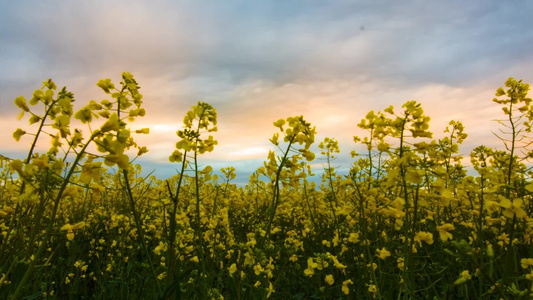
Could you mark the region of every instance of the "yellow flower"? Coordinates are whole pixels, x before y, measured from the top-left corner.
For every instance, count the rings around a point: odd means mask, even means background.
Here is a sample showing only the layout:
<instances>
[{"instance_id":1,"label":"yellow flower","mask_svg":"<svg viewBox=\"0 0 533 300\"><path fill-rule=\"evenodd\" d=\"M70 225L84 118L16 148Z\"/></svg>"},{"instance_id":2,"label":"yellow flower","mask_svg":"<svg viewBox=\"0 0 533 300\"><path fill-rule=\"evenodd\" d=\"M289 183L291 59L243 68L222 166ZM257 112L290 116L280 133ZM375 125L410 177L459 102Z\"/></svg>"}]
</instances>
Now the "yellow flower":
<instances>
[{"instance_id":1,"label":"yellow flower","mask_svg":"<svg viewBox=\"0 0 533 300\"><path fill-rule=\"evenodd\" d=\"M254 264L255 262L255 260L253 256L248 252L243 256L245 256L244 265L247 266L245 265L250 265L250 266Z\"/></svg>"},{"instance_id":2,"label":"yellow flower","mask_svg":"<svg viewBox=\"0 0 533 300\"><path fill-rule=\"evenodd\" d=\"M163 273L159 274L157 278L159 279L157 280L163 280L166 276L166 272L161 272Z\"/></svg>"},{"instance_id":3,"label":"yellow flower","mask_svg":"<svg viewBox=\"0 0 533 300\"><path fill-rule=\"evenodd\" d=\"M419 232L415 235L414 240L415 242L419 243L419 247L420 246L422 245L422 241L428 244L433 244L433 234L429 232L428 232L423 231Z\"/></svg>"},{"instance_id":4,"label":"yellow flower","mask_svg":"<svg viewBox=\"0 0 533 300\"><path fill-rule=\"evenodd\" d=\"M523 203L521 199L519 198L514 199L512 202L508 199L500 195L497 197L501 200L499 205L504 209L502 214L508 218L513 218L515 214L517 218L523 218L527 217L527 213L522 209Z\"/></svg>"},{"instance_id":5,"label":"yellow flower","mask_svg":"<svg viewBox=\"0 0 533 300\"><path fill-rule=\"evenodd\" d=\"M456 229L455 228L452 224L447 223L440 226L437 226L437 231L439 232L439 236L442 242L446 242L449 238L451 240L453 237L453 235L448 231L452 231Z\"/></svg>"},{"instance_id":6,"label":"yellow flower","mask_svg":"<svg viewBox=\"0 0 533 300\"><path fill-rule=\"evenodd\" d=\"M377 288L374 284L370 284L368 287L368 292L373 296L371 297L375 297L377 293Z\"/></svg>"},{"instance_id":7,"label":"yellow flower","mask_svg":"<svg viewBox=\"0 0 533 300\"><path fill-rule=\"evenodd\" d=\"M298 256L295 254L294 254L288 259L293 262L299 261L298 260Z\"/></svg>"},{"instance_id":8,"label":"yellow flower","mask_svg":"<svg viewBox=\"0 0 533 300\"><path fill-rule=\"evenodd\" d=\"M269 282L269 286L267 290L268 291L267 296L268 299L271 295L271 294L275 292L275 288L274 290L273 286L271 282Z\"/></svg>"},{"instance_id":9,"label":"yellow flower","mask_svg":"<svg viewBox=\"0 0 533 300\"><path fill-rule=\"evenodd\" d=\"M21 109L26 112L28 112L30 111L29 108L26 103L26 99L22 96L15 98L15 102L14 100L15 105Z\"/></svg>"},{"instance_id":10,"label":"yellow flower","mask_svg":"<svg viewBox=\"0 0 533 300\"><path fill-rule=\"evenodd\" d=\"M190 261L197 263L199 262L199 260L198 256L195 256L191 258Z\"/></svg>"},{"instance_id":11,"label":"yellow flower","mask_svg":"<svg viewBox=\"0 0 533 300\"><path fill-rule=\"evenodd\" d=\"M279 133L275 133L271 139L270 140L272 143L273 144L277 146L279 145Z\"/></svg>"},{"instance_id":12,"label":"yellow flower","mask_svg":"<svg viewBox=\"0 0 533 300\"><path fill-rule=\"evenodd\" d=\"M466 281L471 279L472 278L468 270L461 271L460 278L455 281L454 284L456 285L465 283Z\"/></svg>"},{"instance_id":13,"label":"yellow flower","mask_svg":"<svg viewBox=\"0 0 533 300\"><path fill-rule=\"evenodd\" d=\"M280 128L281 131L283 131L283 125L286 123L285 120L281 119L277 120L279 121L273 122L274 126Z\"/></svg>"},{"instance_id":14,"label":"yellow flower","mask_svg":"<svg viewBox=\"0 0 533 300\"><path fill-rule=\"evenodd\" d=\"M314 269L308 268L304 270L304 275L308 277L312 277L310 276L314 275Z\"/></svg>"},{"instance_id":15,"label":"yellow flower","mask_svg":"<svg viewBox=\"0 0 533 300\"><path fill-rule=\"evenodd\" d=\"M149 134L150 129L148 128L144 128L134 131L139 134Z\"/></svg>"},{"instance_id":16,"label":"yellow flower","mask_svg":"<svg viewBox=\"0 0 533 300\"><path fill-rule=\"evenodd\" d=\"M160 241L158 246L156 246L156 247L153 251L156 255L160 255L163 250L163 252L167 251L168 247L167 244L164 243Z\"/></svg>"},{"instance_id":17,"label":"yellow flower","mask_svg":"<svg viewBox=\"0 0 533 300\"><path fill-rule=\"evenodd\" d=\"M112 166L116 164L119 168L123 169L127 169L129 165L129 158L127 155L123 154L110 154L105 157L104 162L107 166Z\"/></svg>"},{"instance_id":18,"label":"yellow flower","mask_svg":"<svg viewBox=\"0 0 533 300\"><path fill-rule=\"evenodd\" d=\"M348 240L348 241L352 243L356 243L359 242L359 234L357 233L350 233Z\"/></svg>"},{"instance_id":19,"label":"yellow flower","mask_svg":"<svg viewBox=\"0 0 533 300\"><path fill-rule=\"evenodd\" d=\"M532 281L533 281L533 270L531 270L530 273L525 276L526 279Z\"/></svg>"},{"instance_id":20,"label":"yellow flower","mask_svg":"<svg viewBox=\"0 0 533 300\"><path fill-rule=\"evenodd\" d=\"M316 267L319 271L320 270L327 268L329 265L329 263L323 258L319 257L317 258L316 259Z\"/></svg>"},{"instance_id":21,"label":"yellow flower","mask_svg":"<svg viewBox=\"0 0 533 300\"><path fill-rule=\"evenodd\" d=\"M300 151L302 152L302 156L308 161L310 161L314 160L315 156L315 154L308 150L303 150L305 151Z\"/></svg>"},{"instance_id":22,"label":"yellow flower","mask_svg":"<svg viewBox=\"0 0 533 300\"><path fill-rule=\"evenodd\" d=\"M264 271L264 270L260 264L256 264L254 267L254 272L256 275L260 275L260 273Z\"/></svg>"},{"instance_id":23,"label":"yellow flower","mask_svg":"<svg viewBox=\"0 0 533 300\"><path fill-rule=\"evenodd\" d=\"M68 186L63 192L61 197L64 198L69 197L73 198L77 197L79 193L79 189L78 186Z\"/></svg>"},{"instance_id":24,"label":"yellow flower","mask_svg":"<svg viewBox=\"0 0 533 300\"><path fill-rule=\"evenodd\" d=\"M507 244L509 244L510 240L510 239L507 233L503 233L496 238L500 241L498 241L498 246L499 244L501 248L502 247Z\"/></svg>"},{"instance_id":25,"label":"yellow flower","mask_svg":"<svg viewBox=\"0 0 533 300\"><path fill-rule=\"evenodd\" d=\"M347 286L354 283L350 280L345 280L344 282L343 280L342 287L342 292L346 295L348 295L350 290L349 291L349 286Z\"/></svg>"},{"instance_id":26,"label":"yellow flower","mask_svg":"<svg viewBox=\"0 0 533 300\"><path fill-rule=\"evenodd\" d=\"M387 143L382 141L383 142L380 142L377 146L378 151L383 152L388 152L390 148L390 144Z\"/></svg>"},{"instance_id":27,"label":"yellow flower","mask_svg":"<svg viewBox=\"0 0 533 300\"><path fill-rule=\"evenodd\" d=\"M73 227L69 224L65 224L65 225L61 227L62 232L63 230L67 231L67 238L69 241L73 240L75 235L74 234L72 228Z\"/></svg>"},{"instance_id":28,"label":"yellow flower","mask_svg":"<svg viewBox=\"0 0 533 300\"><path fill-rule=\"evenodd\" d=\"M18 127L14 133L13 131L13 137L17 142L21 140L20 139L25 133L26 135L26 131L23 130L19 128Z\"/></svg>"},{"instance_id":29,"label":"yellow flower","mask_svg":"<svg viewBox=\"0 0 533 300\"><path fill-rule=\"evenodd\" d=\"M52 123L52 128L58 129L62 138L66 138L70 133L69 127L70 121L70 116L68 115L60 115L55 118L55 121L53 125Z\"/></svg>"},{"instance_id":30,"label":"yellow flower","mask_svg":"<svg viewBox=\"0 0 533 300\"><path fill-rule=\"evenodd\" d=\"M375 263L371 263L373 264L368 263L366 266L369 268L371 268L375 271L377 268L377 264Z\"/></svg>"},{"instance_id":31,"label":"yellow flower","mask_svg":"<svg viewBox=\"0 0 533 300\"><path fill-rule=\"evenodd\" d=\"M114 113L110 115L108 120L101 126L100 130L104 133L110 131L119 131L120 127L118 115L115 113Z\"/></svg>"},{"instance_id":32,"label":"yellow flower","mask_svg":"<svg viewBox=\"0 0 533 300\"><path fill-rule=\"evenodd\" d=\"M92 116L93 114L90 108L86 106L74 114L74 118L81 121L81 122L85 124L91 122L92 120Z\"/></svg>"},{"instance_id":33,"label":"yellow flower","mask_svg":"<svg viewBox=\"0 0 533 300\"><path fill-rule=\"evenodd\" d=\"M377 255L379 258L383 260L388 257L391 256L391 253L383 247L382 249L376 249Z\"/></svg>"},{"instance_id":34,"label":"yellow flower","mask_svg":"<svg viewBox=\"0 0 533 300\"><path fill-rule=\"evenodd\" d=\"M110 89L114 89L115 86L114 85L111 81L111 79L107 78L105 80L103 79L98 81L97 86L98 86L104 90L104 92L109 93L110 93Z\"/></svg>"},{"instance_id":35,"label":"yellow flower","mask_svg":"<svg viewBox=\"0 0 533 300\"><path fill-rule=\"evenodd\" d=\"M533 266L533 258L524 258L522 259L521 260L521 267L525 269L529 267Z\"/></svg>"},{"instance_id":36,"label":"yellow flower","mask_svg":"<svg viewBox=\"0 0 533 300\"><path fill-rule=\"evenodd\" d=\"M17 159L12 161L11 161L9 165L11 168L12 169L16 171L19 175L23 176L24 174L23 170L24 164L21 160Z\"/></svg>"},{"instance_id":37,"label":"yellow flower","mask_svg":"<svg viewBox=\"0 0 533 300\"><path fill-rule=\"evenodd\" d=\"M329 274L330 275L326 275L324 281L329 285L333 285L334 281L333 275Z\"/></svg>"},{"instance_id":38,"label":"yellow flower","mask_svg":"<svg viewBox=\"0 0 533 300\"><path fill-rule=\"evenodd\" d=\"M183 158L183 154L178 150L174 150L174 151L170 157L169 156L169 161L172 162L181 162Z\"/></svg>"},{"instance_id":39,"label":"yellow flower","mask_svg":"<svg viewBox=\"0 0 533 300\"><path fill-rule=\"evenodd\" d=\"M340 270L344 273L345 273L345 269L347 268L345 264L340 263L336 256L330 255L329 257L333 262L335 267Z\"/></svg>"},{"instance_id":40,"label":"yellow flower","mask_svg":"<svg viewBox=\"0 0 533 300\"><path fill-rule=\"evenodd\" d=\"M82 166L82 168L80 176L80 181L83 183L88 184L94 179L95 181L99 181L101 177L101 168L102 162L93 162L93 158L88 158Z\"/></svg>"},{"instance_id":41,"label":"yellow flower","mask_svg":"<svg viewBox=\"0 0 533 300\"><path fill-rule=\"evenodd\" d=\"M400 258L397 259L397 264L398 268L402 271L404 271L405 267L404 263L404 259L400 257Z\"/></svg>"},{"instance_id":42,"label":"yellow flower","mask_svg":"<svg viewBox=\"0 0 533 300\"><path fill-rule=\"evenodd\" d=\"M235 263L234 263L229 267L228 271L229 269L230 276L231 276L237 271L237 267Z\"/></svg>"}]
</instances>

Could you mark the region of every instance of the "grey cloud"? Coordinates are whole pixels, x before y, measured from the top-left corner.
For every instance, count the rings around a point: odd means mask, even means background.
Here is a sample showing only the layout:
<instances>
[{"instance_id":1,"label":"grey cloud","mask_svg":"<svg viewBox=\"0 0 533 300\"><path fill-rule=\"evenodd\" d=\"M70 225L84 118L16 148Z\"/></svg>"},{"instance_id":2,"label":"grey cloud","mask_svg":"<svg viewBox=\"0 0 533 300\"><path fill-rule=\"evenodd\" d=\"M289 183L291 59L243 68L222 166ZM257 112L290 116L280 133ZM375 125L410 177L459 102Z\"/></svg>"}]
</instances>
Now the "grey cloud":
<instances>
[{"instance_id":1,"label":"grey cloud","mask_svg":"<svg viewBox=\"0 0 533 300\"><path fill-rule=\"evenodd\" d=\"M32 65L37 66L36 76L46 71L66 78L91 73L98 75L121 66L125 69L134 66L155 75L171 74L179 79L195 76L208 76L215 80L221 78L235 85L253 78L281 83L302 80L325 80L339 75L349 77L363 73L376 77L391 77L418 84L425 81L458 83L465 80L471 80L487 72L496 72L509 63L531 58L531 54L522 50L533 45L532 33L528 30L533 23L527 12L532 8L530 2L496 3L452 1L441 2L433 1L427 2L411 1L398 3L378 1L371 5L353 4L347 1L320 2L316 1L275 2L237 1L211 2L128 1L56 2L29 2L18 4L5 4L2 39L11 46L2 48L1 61L13 61L13 52L19 52L25 58L17 61L20 66L13 74L23 73ZM2 78L14 76L2 74Z\"/></svg>"},{"instance_id":2,"label":"grey cloud","mask_svg":"<svg viewBox=\"0 0 533 300\"><path fill-rule=\"evenodd\" d=\"M61 86L66 85L81 98L100 97L94 83L102 77L119 78L121 71L129 71L138 77L145 99L153 103L150 108L158 118L164 113L179 113L178 121L182 119L183 111L198 100L209 102L218 108L220 116L228 125L243 115L230 115L237 110L264 115L263 107L246 99L263 99L276 113L283 108L285 98L267 93L260 97L249 94L254 88L280 90L287 84L296 84L309 93L315 92L307 87L340 79L358 86L371 82L372 89L362 90L363 96L334 91L331 95L342 95L344 104L368 98L370 102L389 101L389 97L403 97L406 91L429 84L464 87L479 84L495 88L509 76L532 80L533 17L533 2L522 0L512 2L494 1L374 1L365 3L357 1L134 1L3 1L0 5L0 116L14 116L13 98L20 95L30 96L33 89L40 87L41 81L51 77ZM295 105L305 105L305 99L300 97ZM351 108L369 105L350 103Z\"/></svg>"}]
</instances>

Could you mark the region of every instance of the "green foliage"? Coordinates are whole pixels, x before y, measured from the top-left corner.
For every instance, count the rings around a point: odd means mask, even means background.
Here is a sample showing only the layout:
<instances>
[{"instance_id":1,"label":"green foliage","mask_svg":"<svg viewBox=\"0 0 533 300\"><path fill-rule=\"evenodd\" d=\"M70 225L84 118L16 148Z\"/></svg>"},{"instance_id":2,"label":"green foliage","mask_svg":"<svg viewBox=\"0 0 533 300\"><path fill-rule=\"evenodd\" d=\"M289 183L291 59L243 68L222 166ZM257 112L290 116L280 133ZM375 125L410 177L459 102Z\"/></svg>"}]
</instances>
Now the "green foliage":
<instances>
[{"instance_id":1,"label":"green foliage","mask_svg":"<svg viewBox=\"0 0 533 300\"><path fill-rule=\"evenodd\" d=\"M496 93L495 103L501 105L505 118L498 121L503 130L496 134L504 146L504 151L478 145L469 156L474 175L468 174L459 148L467 137L463 123L451 120L442 137L434 139L420 102L408 101L397 111L391 106L379 112L370 111L358 125L369 135L353 139L366 147L366 154L351 153L355 159L347 175L339 174L333 164L340 150L336 138L326 138L318 145L323 169L319 186L308 179L314 175L308 163L316 158L310 149L317 130L300 115L274 122L277 131L270 140L276 150L270 151L263 166L251 175L248 185L239 187L231 182L236 176L234 167L223 168L219 179L211 166L199 166L199 155L213 151L218 142L208 133L217 131L217 113L213 106L200 101L184 114L183 127L176 132L178 141L168 160L181 166L176 175L164 181L151 176L141 177L141 166L133 164L134 157L149 151L135 142L132 134L149 134L149 128L131 131L127 123L145 115L138 84L130 73L122 73L122 81L116 85L108 78L96 83L112 100L91 101L75 112L74 95L47 79L28 102L23 96L14 99L22 120L26 115L33 131L18 129L12 135L17 142L32 138L25 161L0 156L0 298L153 299L376 299L527 299L533 296L533 222L533 186L528 160L532 156L530 133L533 116L528 84L510 78ZM37 140L50 137L50 149L45 153L36 153ZM84 128L72 128L71 117L79 120ZM110 168L117 168L122 172L110 172Z\"/></svg>"}]
</instances>

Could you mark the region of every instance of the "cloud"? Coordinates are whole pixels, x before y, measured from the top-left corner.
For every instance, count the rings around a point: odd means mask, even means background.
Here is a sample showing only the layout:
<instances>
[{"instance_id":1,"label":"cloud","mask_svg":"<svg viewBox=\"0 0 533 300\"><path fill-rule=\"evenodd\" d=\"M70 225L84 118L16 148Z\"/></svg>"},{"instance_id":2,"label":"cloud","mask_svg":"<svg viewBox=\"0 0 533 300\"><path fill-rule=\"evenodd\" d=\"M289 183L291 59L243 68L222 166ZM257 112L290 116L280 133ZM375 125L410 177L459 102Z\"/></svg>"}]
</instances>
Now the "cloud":
<instances>
[{"instance_id":1,"label":"cloud","mask_svg":"<svg viewBox=\"0 0 533 300\"><path fill-rule=\"evenodd\" d=\"M457 1L423 2L417 1L357 3L350 1L150 1L98 1L66 2L56 1L4 2L0 4L0 116L2 152L20 148L11 144L11 132L21 125L13 121L17 111L12 100L19 95L29 96L47 78L53 78L59 86L65 85L75 93L77 109L92 99L100 100L106 97L94 84L100 79L109 77L118 83L122 71L130 71L141 84L147 116L131 126L151 128L151 135L139 137L140 143L148 145L151 150L143 159L154 164L165 164L177 140L175 133L180 127L185 112L199 100L212 104L219 113L219 131L214 135L220 144L205 158L215 163L241 164L247 173L260 165L260 157L269 149L273 149L268 140L276 130L271 122L290 116L301 115L318 128L317 143L326 136L337 138L346 157L341 160L349 164L348 152L354 148L352 136L363 134L356 126L369 110L381 110L391 104L398 108L408 99L418 99L432 119L431 127L437 135L451 119L463 121L474 142L492 143L491 129L500 111L491 101L495 90L511 75L531 83L533 79L533 54L529 50L533 45L533 19L529 17L533 4L528 1L503 2Z\"/></svg>"}]
</instances>

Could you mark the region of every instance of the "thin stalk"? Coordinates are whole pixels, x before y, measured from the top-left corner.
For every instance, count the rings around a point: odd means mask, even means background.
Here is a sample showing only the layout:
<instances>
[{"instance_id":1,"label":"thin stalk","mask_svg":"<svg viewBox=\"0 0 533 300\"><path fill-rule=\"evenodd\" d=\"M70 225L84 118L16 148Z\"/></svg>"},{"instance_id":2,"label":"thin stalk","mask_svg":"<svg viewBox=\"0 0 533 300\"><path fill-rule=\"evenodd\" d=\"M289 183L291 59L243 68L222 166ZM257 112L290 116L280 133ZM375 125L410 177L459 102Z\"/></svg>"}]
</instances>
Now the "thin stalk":
<instances>
[{"instance_id":1,"label":"thin stalk","mask_svg":"<svg viewBox=\"0 0 533 300\"><path fill-rule=\"evenodd\" d=\"M186 162L187 152L186 150L183 156L182 165L175 194L173 196L167 179L167 187L169 191L171 198L173 202L173 207L171 211L171 215L169 217L170 224L169 243L169 250L167 253L169 263L169 267L167 277L167 282L169 285L173 284L176 262L175 248L176 234L176 217L178 201L184 173Z\"/></svg>"},{"instance_id":2,"label":"thin stalk","mask_svg":"<svg viewBox=\"0 0 533 300\"><path fill-rule=\"evenodd\" d=\"M334 222L337 233L339 239L342 239L340 228L338 223L338 219L335 211L337 204L338 201L336 195L333 185L333 181L332 174L330 156L328 152L327 157L328 169L325 171L327 171L330 189L331 197L327 197L334 218ZM335 207L333 204L333 199L335 202Z\"/></svg>"},{"instance_id":3,"label":"thin stalk","mask_svg":"<svg viewBox=\"0 0 533 300\"><path fill-rule=\"evenodd\" d=\"M75 168L85 152L86 149L90 143L97 135L93 134L76 157L69 171L62 184L54 201L54 205L50 219L46 231L44 238L37 251L34 255L27 269L17 287L12 297L14 299L20 298L23 289L25 284L29 279L32 274L36 264L44 250L46 249L48 242L51 236L51 234L61 199L62 195L68 184L70 178L74 172Z\"/></svg>"},{"instance_id":4,"label":"thin stalk","mask_svg":"<svg viewBox=\"0 0 533 300\"><path fill-rule=\"evenodd\" d=\"M45 122L50 113L55 105L59 100L57 99L52 102L50 106L46 109L45 113L39 125L39 127L36 133L27 156L24 163L28 164L32 156L41 132ZM9 228L7 231L6 235L2 241L8 241L11 233L16 226L17 228L19 223L16 221L20 219L16 217L20 212L21 206L19 202L17 202L15 208L13 215L10 220L9 224ZM19 196L24 192L26 183L23 179L19 191ZM0 253L5 252L5 247L8 243L2 243L2 247L0 249Z\"/></svg>"},{"instance_id":5,"label":"thin stalk","mask_svg":"<svg viewBox=\"0 0 533 300\"><path fill-rule=\"evenodd\" d=\"M280 175L284 165L286 161L292 145L296 136L297 135L293 135L293 136L289 142L287 149L281 161L277 171L276 176L272 201L272 205L269 218L266 229L266 239L268 240L270 236L270 230L276 211L277 207L279 204L280 193L279 180Z\"/></svg>"}]
</instances>

